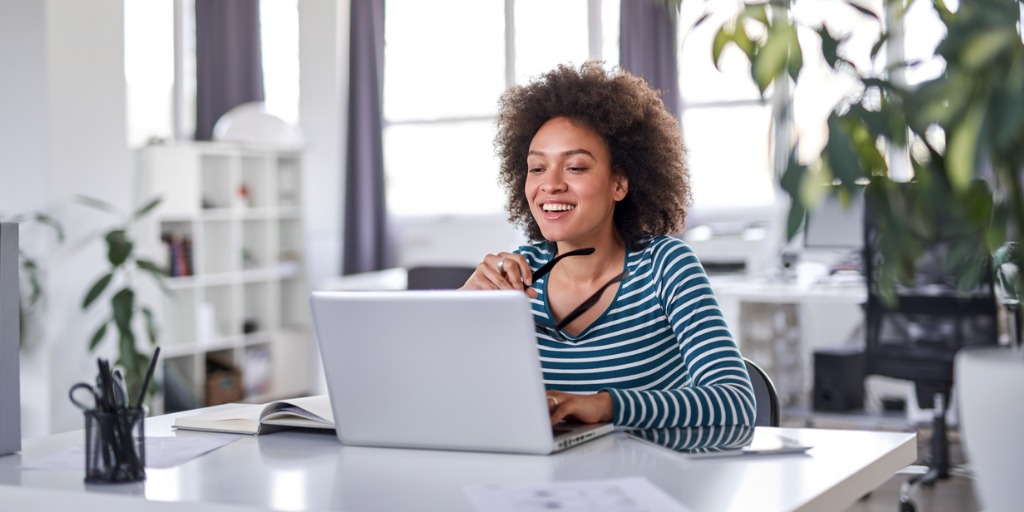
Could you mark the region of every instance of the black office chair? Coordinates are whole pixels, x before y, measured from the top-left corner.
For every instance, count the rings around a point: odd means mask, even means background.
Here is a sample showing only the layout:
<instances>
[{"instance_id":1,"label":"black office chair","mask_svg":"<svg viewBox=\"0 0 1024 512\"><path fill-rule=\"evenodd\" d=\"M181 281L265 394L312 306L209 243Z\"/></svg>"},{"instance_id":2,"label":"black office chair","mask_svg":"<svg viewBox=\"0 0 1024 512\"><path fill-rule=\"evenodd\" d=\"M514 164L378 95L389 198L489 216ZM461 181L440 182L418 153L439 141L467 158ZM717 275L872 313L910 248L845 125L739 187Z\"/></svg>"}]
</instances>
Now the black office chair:
<instances>
[{"instance_id":1,"label":"black office chair","mask_svg":"<svg viewBox=\"0 0 1024 512\"><path fill-rule=\"evenodd\" d=\"M989 263L982 262L966 269L952 270L950 247L957 237L978 235L949 229L945 221L935 224L941 228L932 240L923 240L925 251L915 266L915 283L907 286L896 285L895 304L888 306L881 296L877 269L881 259L879 252L879 227L870 200L865 210L863 266L867 284L865 366L865 373L913 381L918 402L924 407L933 404L931 456L926 473L913 476L903 487L900 499L900 511L916 510L909 494L918 485L932 486L938 479L949 479L949 443L947 435L946 411L953 384L954 356L960 349L981 345L995 345L998 340L997 308ZM971 291L958 290L960 273L978 271L978 283Z\"/></svg>"},{"instance_id":2,"label":"black office chair","mask_svg":"<svg viewBox=\"0 0 1024 512\"><path fill-rule=\"evenodd\" d=\"M755 421L755 426L767 426L776 427L780 426L780 405L775 386L767 374L760 366L748 359L743 358L754 390L757 411Z\"/></svg>"},{"instance_id":3,"label":"black office chair","mask_svg":"<svg viewBox=\"0 0 1024 512\"><path fill-rule=\"evenodd\" d=\"M461 287L475 271L475 267L449 266L416 266L408 269L407 278L407 289L416 290L456 289Z\"/></svg>"}]
</instances>

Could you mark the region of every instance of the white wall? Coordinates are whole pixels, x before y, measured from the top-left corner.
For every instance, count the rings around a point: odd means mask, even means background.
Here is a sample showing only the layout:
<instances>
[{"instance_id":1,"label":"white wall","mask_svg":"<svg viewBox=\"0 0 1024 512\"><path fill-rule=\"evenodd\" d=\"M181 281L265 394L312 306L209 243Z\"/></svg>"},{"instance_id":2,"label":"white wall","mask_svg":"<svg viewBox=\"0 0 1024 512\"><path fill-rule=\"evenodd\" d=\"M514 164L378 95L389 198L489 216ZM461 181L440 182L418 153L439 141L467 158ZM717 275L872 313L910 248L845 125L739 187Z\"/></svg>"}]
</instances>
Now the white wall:
<instances>
[{"instance_id":1,"label":"white wall","mask_svg":"<svg viewBox=\"0 0 1024 512\"><path fill-rule=\"evenodd\" d=\"M91 235L114 220L74 202L75 194L91 195L127 209L130 201L131 154L125 144L125 124L123 54L123 2L119 0L92 0L86 3L67 0L6 0L0 7L0 62L0 112L0 212L46 211L62 221L69 239L65 245L38 255L47 272L45 284L48 295L44 321L34 343L23 352L22 387L24 409L23 436L29 438L82 426L81 412L67 401L66 391L72 383L94 375L94 363L86 348L89 335L100 316L82 314L78 306L87 287L103 270L103 251Z\"/></svg>"},{"instance_id":2,"label":"white wall","mask_svg":"<svg viewBox=\"0 0 1024 512\"><path fill-rule=\"evenodd\" d=\"M46 205L46 169L47 162L45 136L46 89L44 85L46 73L45 44L45 3L29 0L0 2L0 83L0 217L8 217L17 213L43 210ZM23 406L22 431L24 437L32 437L33 433L48 431L49 413L47 398L48 365L44 364L46 352L40 348L39 342L27 344L22 350L21 373L21 393ZM44 247L32 242L28 229L21 229L22 247L33 256L42 255Z\"/></svg>"}]
</instances>

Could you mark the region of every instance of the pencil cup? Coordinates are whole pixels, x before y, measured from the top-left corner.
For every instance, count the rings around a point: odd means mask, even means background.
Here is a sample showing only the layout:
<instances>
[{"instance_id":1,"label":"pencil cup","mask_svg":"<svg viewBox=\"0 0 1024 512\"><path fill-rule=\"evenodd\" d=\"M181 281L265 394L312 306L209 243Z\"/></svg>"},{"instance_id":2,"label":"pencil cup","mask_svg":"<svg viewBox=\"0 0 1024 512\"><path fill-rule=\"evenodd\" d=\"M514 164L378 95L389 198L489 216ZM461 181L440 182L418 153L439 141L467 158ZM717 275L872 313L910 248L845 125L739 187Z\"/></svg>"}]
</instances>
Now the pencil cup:
<instances>
[{"instance_id":1,"label":"pencil cup","mask_svg":"<svg viewBox=\"0 0 1024 512\"><path fill-rule=\"evenodd\" d=\"M145 448L144 423L145 411L141 408L126 408L111 412L100 412L92 410L85 412L85 453L86 483L121 483L145 480Z\"/></svg>"}]
</instances>

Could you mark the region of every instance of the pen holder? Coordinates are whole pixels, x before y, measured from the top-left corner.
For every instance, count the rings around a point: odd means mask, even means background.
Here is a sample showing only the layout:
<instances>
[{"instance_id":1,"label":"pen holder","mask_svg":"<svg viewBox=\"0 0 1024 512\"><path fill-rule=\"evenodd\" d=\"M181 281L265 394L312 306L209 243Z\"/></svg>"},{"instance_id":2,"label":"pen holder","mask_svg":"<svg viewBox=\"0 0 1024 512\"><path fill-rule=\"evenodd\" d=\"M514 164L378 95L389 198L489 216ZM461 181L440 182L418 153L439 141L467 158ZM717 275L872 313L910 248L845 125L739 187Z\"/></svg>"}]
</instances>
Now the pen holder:
<instances>
[{"instance_id":1,"label":"pen holder","mask_svg":"<svg viewBox=\"0 0 1024 512\"><path fill-rule=\"evenodd\" d=\"M102 412L91 410L85 412L85 455L86 483L121 483L145 480L145 448L144 425L145 411L141 408L134 407L121 409L111 412Z\"/></svg>"}]
</instances>

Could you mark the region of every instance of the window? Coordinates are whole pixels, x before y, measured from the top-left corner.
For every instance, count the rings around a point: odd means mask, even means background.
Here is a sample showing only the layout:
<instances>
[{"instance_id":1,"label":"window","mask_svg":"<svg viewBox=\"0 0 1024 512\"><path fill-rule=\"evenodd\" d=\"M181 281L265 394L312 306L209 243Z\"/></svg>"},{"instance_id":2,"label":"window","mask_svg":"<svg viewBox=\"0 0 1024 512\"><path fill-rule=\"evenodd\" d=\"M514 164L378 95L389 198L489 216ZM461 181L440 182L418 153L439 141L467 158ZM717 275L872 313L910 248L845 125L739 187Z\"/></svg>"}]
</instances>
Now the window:
<instances>
[{"instance_id":1,"label":"window","mask_svg":"<svg viewBox=\"0 0 1024 512\"><path fill-rule=\"evenodd\" d=\"M196 86L194 3L175 0L124 0L125 38L125 61L127 128L126 138L129 146L140 146L152 139L173 139L175 135L175 116L177 111L180 132L189 138L194 131ZM260 0L261 45L266 111L288 122L297 125L299 104L298 37L298 0ZM177 49L181 70L181 88L179 100L175 105L175 16L180 17L180 44ZM175 3L184 7L176 12Z\"/></svg>"},{"instance_id":2,"label":"window","mask_svg":"<svg viewBox=\"0 0 1024 512\"><path fill-rule=\"evenodd\" d=\"M494 121L499 97L510 84L523 83L560 63L570 62L577 65L592 57L614 64L618 62L618 0L508 0L504 1L452 0L440 4L415 0L387 0L385 20L384 103L384 152L389 212L398 215L494 214L504 211L504 196L497 183L498 162L493 153Z\"/></svg>"},{"instance_id":3,"label":"window","mask_svg":"<svg viewBox=\"0 0 1024 512\"><path fill-rule=\"evenodd\" d=\"M146 0L124 0L124 36L127 126L127 141L130 146L140 146L152 138L171 138L173 134L174 40L174 14L173 1L153 2Z\"/></svg>"},{"instance_id":4,"label":"window","mask_svg":"<svg viewBox=\"0 0 1024 512\"><path fill-rule=\"evenodd\" d=\"M758 89L750 77L749 64L739 49L730 44L723 52L717 69L712 58L712 43L719 26L736 15L737 2L682 2L678 24L678 63L681 105L681 126L691 178L692 205L688 213L687 226L692 227L703 224L714 225L716 232L725 229L745 229L747 220L766 220L775 201L771 160L772 107L761 99ZM697 21L707 11L711 16L702 24L695 26Z\"/></svg>"}]
</instances>

